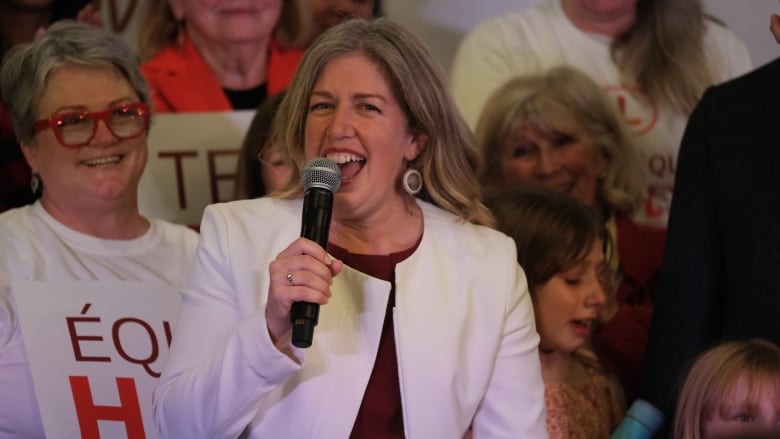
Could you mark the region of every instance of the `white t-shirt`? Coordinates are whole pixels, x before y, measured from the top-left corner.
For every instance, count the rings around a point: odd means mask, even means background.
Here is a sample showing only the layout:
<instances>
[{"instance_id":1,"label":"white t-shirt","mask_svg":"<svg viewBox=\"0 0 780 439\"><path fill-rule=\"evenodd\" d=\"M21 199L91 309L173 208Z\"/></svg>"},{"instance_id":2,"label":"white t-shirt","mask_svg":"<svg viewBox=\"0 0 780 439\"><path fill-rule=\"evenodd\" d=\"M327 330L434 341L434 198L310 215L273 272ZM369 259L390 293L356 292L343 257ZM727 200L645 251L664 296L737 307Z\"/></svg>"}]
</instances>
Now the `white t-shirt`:
<instances>
[{"instance_id":1,"label":"white t-shirt","mask_svg":"<svg viewBox=\"0 0 780 439\"><path fill-rule=\"evenodd\" d=\"M39 201L32 205L10 210L0 214L0 438L44 438L43 427L35 396L32 379L12 293L12 282L29 280L46 281L77 280L126 280L154 282L179 287L186 281L198 241L198 234L188 227L151 219L149 230L141 237L129 240L106 240L83 234L65 227L45 211Z\"/></svg>"},{"instance_id":2,"label":"white t-shirt","mask_svg":"<svg viewBox=\"0 0 780 439\"><path fill-rule=\"evenodd\" d=\"M611 57L609 37L585 32L574 26L564 13L560 0L549 0L533 7L487 20L470 32L461 43L455 58L451 78L452 93L469 126L474 129L486 101L495 90L513 77L540 73L557 66L568 65L577 68L587 74L617 100L624 113L630 130L634 135L642 166L647 171L648 195L643 207L636 213L634 220L641 224L665 226L672 194L677 154L688 115L668 108L647 97L637 97L621 85L619 72ZM747 48L731 31L711 21L706 21L705 46L717 84L751 70L751 64Z\"/></svg>"}]
</instances>

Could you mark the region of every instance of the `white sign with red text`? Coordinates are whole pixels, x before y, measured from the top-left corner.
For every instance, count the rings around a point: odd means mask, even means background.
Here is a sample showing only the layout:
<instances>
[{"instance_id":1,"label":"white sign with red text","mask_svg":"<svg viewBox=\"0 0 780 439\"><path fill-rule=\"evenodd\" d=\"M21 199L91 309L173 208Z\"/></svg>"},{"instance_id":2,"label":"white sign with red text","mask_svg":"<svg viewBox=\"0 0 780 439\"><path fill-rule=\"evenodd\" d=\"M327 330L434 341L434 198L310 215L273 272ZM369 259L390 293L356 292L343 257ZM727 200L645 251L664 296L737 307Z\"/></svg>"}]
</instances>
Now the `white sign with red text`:
<instances>
[{"instance_id":1,"label":"white sign with red text","mask_svg":"<svg viewBox=\"0 0 780 439\"><path fill-rule=\"evenodd\" d=\"M239 151L254 114L254 110L227 112L159 114L153 116L148 139L149 152L147 165L139 186L139 204L141 213L149 217L158 218L181 224L199 225L203 210L207 204L233 200L235 177Z\"/></svg>"},{"instance_id":2,"label":"white sign with red text","mask_svg":"<svg viewBox=\"0 0 780 439\"><path fill-rule=\"evenodd\" d=\"M97 281L35 282L15 282L13 288L37 399L47 438L157 438L152 416L152 390L167 360L174 325L180 305L180 295L175 288L161 284L124 281Z\"/></svg>"}]
</instances>

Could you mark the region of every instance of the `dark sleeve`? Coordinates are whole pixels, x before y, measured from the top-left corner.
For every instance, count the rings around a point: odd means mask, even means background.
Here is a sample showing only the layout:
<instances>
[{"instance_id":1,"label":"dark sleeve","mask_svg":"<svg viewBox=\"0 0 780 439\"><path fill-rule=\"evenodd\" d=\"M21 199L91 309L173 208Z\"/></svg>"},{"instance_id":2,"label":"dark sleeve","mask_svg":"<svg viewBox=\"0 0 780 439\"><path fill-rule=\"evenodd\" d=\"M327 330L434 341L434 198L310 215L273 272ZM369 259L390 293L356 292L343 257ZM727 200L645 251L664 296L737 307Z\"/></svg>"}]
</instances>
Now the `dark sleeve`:
<instances>
[{"instance_id":1,"label":"dark sleeve","mask_svg":"<svg viewBox=\"0 0 780 439\"><path fill-rule=\"evenodd\" d=\"M712 88L707 91L689 119L679 153L675 184L666 241L660 287L655 296L655 306L649 338L642 393L644 398L664 411L669 427L681 377L693 357L712 342L721 304L723 252L720 240L713 168L717 148L716 137L711 136L711 129L717 122L712 116L718 114L717 89Z\"/></svg>"}]
</instances>

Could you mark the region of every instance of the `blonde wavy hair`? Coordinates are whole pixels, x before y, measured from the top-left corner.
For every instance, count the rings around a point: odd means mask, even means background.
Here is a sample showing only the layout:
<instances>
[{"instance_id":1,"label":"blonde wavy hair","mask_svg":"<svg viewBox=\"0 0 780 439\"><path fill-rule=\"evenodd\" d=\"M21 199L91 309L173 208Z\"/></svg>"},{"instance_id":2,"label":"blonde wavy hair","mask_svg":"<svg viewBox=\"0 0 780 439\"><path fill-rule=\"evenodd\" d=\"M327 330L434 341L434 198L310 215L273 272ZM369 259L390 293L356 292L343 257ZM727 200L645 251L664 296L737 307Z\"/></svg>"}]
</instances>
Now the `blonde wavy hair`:
<instances>
[{"instance_id":1,"label":"blonde wavy hair","mask_svg":"<svg viewBox=\"0 0 780 439\"><path fill-rule=\"evenodd\" d=\"M595 144L609 161L599 188L599 198L610 210L629 213L640 205L644 196L644 179L635 148L616 105L595 82L585 74L571 67L558 67L541 74L514 78L495 91L487 101L476 128L478 144L485 157L485 167L479 178L484 187L491 190L505 184L502 166L502 152L513 133L525 126L532 125L548 134L555 132L571 133L577 131L578 126L585 129L593 138Z\"/></svg>"}]
</instances>

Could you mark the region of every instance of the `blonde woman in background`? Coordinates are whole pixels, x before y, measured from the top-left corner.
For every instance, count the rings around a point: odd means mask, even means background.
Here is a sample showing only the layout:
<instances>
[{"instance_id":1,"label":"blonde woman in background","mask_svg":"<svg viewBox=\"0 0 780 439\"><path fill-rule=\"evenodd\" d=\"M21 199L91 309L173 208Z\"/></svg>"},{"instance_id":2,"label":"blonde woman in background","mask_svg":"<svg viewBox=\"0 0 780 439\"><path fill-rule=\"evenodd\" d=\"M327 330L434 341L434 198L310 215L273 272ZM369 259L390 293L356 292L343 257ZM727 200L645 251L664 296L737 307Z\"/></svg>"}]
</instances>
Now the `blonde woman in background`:
<instances>
[{"instance_id":1,"label":"blonde woman in background","mask_svg":"<svg viewBox=\"0 0 780 439\"><path fill-rule=\"evenodd\" d=\"M731 31L705 15L701 0L626 0L603 2L584 0L545 0L541 4L484 21L469 33L462 42L455 57L451 77L451 86L455 99L470 125L474 128L490 94L513 77L540 74L554 67L565 65L579 69L588 75L618 103L638 149L640 162L648 177L643 193L643 205L632 214L638 223L665 227L674 181L674 171L678 148L687 119L693 107L708 86L737 76L749 70L751 65L746 47Z\"/></svg>"},{"instance_id":2,"label":"blonde woman in background","mask_svg":"<svg viewBox=\"0 0 780 439\"><path fill-rule=\"evenodd\" d=\"M620 378L630 404L639 392L652 310L652 297L660 273L665 233L664 229L639 225L631 217L641 204L643 187L640 167L629 135L614 103L597 84L583 73L570 67L559 67L542 74L516 78L501 86L488 101L477 126L478 143L485 157L486 164L481 179L488 191L511 184L518 184L544 187L570 195L602 217L610 232L616 251L612 256L611 267L618 281L616 295L617 310L608 306L608 314L615 314L604 325L595 329L593 338L596 352L606 368Z\"/></svg>"}]
</instances>

